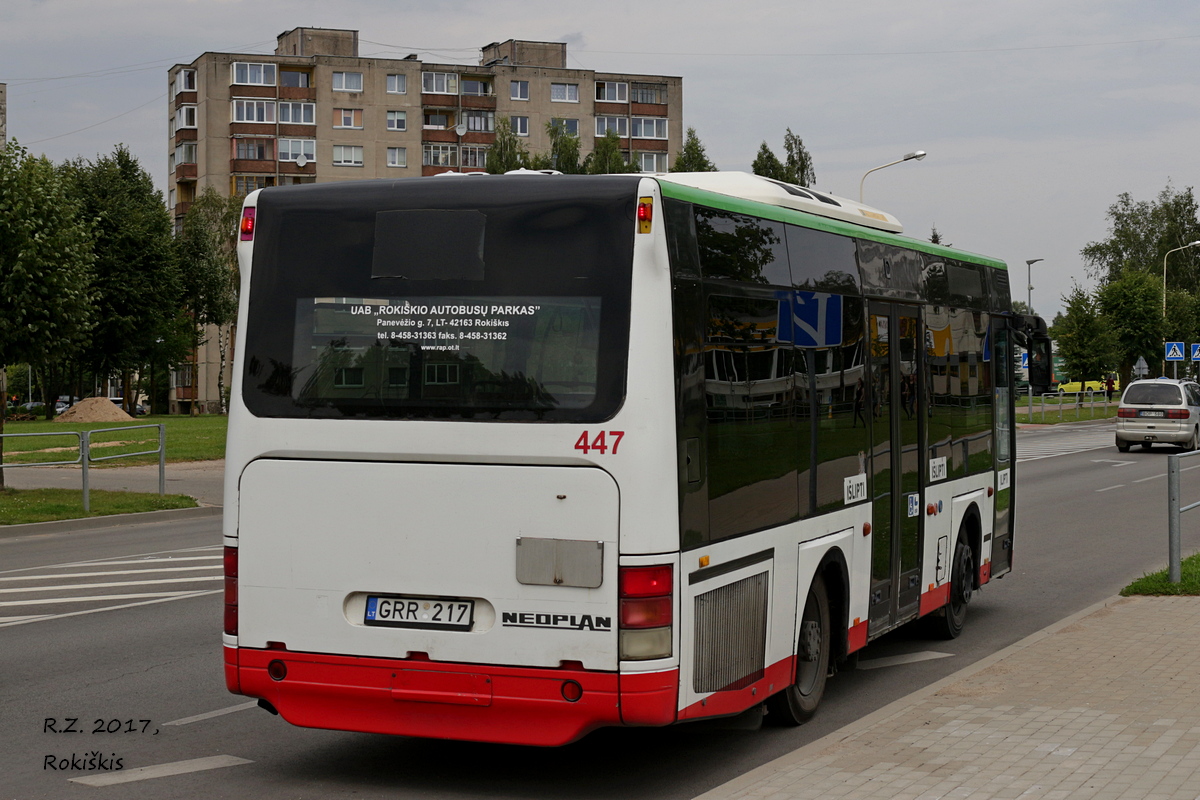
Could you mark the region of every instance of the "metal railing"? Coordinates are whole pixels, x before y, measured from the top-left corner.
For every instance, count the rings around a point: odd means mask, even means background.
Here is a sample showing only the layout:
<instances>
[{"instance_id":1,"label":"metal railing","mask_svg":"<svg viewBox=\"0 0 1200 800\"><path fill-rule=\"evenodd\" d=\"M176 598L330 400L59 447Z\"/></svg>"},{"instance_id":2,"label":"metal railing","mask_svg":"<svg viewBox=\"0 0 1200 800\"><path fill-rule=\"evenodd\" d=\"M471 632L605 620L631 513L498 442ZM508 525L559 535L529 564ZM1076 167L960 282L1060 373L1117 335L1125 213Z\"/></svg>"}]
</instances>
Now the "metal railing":
<instances>
[{"instance_id":1,"label":"metal railing","mask_svg":"<svg viewBox=\"0 0 1200 800\"><path fill-rule=\"evenodd\" d=\"M1077 418L1082 419L1083 409L1088 408L1091 412L1091 419L1097 419L1097 408L1103 408L1103 417L1107 418L1110 405L1119 405L1119 399L1109 400L1104 390L1088 390L1079 392L1049 392L1037 396L1040 400L1041 422L1046 422L1046 398L1058 399L1059 421L1064 421L1064 414L1067 407L1076 410ZM1034 422L1034 395L1027 395L1028 401L1017 405L1017 412L1021 411L1023 405L1028 422ZM1097 402L1097 396L1104 396L1104 401L1102 405ZM1069 400L1074 396L1074 401Z\"/></svg>"},{"instance_id":2,"label":"metal railing","mask_svg":"<svg viewBox=\"0 0 1200 800\"><path fill-rule=\"evenodd\" d=\"M1168 578L1171 583L1179 583L1181 579L1180 517L1182 513L1200 507L1200 501L1183 506L1180 505L1180 475L1183 470L1180 465L1182 459L1200 456L1200 450L1168 455Z\"/></svg>"},{"instance_id":3,"label":"metal railing","mask_svg":"<svg viewBox=\"0 0 1200 800\"><path fill-rule=\"evenodd\" d=\"M0 474L3 470L26 467L81 465L83 511L90 512L89 465L93 463L137 456L158 454L159 458L159 496L165 495L165 424L145 424L139 425L100 429L89 431L62 431L31 433L0 434L0 438L32 437L41 436L45 437L74 436L78 438L78 455L73 460L63 461L16 463L6 462L0 463ZM156 449L102 456L93 456L91 439L92 435L131 430L145 429L156 428L158 432L158 445Z\"/></svg>"}]
</instances>

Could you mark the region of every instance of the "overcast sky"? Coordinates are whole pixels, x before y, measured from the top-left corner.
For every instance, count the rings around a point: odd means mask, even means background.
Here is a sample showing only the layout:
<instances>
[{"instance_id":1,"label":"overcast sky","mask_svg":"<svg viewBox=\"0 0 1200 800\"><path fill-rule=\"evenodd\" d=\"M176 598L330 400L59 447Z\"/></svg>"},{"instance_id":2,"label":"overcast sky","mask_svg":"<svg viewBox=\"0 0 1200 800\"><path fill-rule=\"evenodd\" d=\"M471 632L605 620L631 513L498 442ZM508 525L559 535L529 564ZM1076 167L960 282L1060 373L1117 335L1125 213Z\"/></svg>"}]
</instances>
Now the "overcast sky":
<instances>
[{"instance_id":1,"label":"overcast sky","mask_svg":"<svg viewBox=\"0 0 1200 800\"><path fill-rule=\"evenodd\" d=\"M1075 278L1089 286L1079 250L1107 233L1106 211L1122 191L1138 200L1151 199L1170 182L1179 189L1195 185L1200 171L1200 3L1175 0L1006 0L1002 2L907 0L841 2L726 0L577 2L573 0L320 0L0 0L0 82L8 84L8 136L52 159L93 158L124 142L166 192L167 69L209 51L273 54L277 34L298 26L357 29L361 56L399 57L416 52L426 61L476 64L481 46L510 38L567 42L569 67L683 76L685 124L695 128L719 169L748 170L762 140L780 154L786 127L801 137L815 160L817 188L855 199L863 172L916 149L929 157L874 173L866 181L866 202L894 213L911 236L927 239L933 226L954 246L1007 260L1014 273L1014 298L1024 298L1026 261L1033 258L1033 307L1050 319Z\"/></svg>"}]
</instances>

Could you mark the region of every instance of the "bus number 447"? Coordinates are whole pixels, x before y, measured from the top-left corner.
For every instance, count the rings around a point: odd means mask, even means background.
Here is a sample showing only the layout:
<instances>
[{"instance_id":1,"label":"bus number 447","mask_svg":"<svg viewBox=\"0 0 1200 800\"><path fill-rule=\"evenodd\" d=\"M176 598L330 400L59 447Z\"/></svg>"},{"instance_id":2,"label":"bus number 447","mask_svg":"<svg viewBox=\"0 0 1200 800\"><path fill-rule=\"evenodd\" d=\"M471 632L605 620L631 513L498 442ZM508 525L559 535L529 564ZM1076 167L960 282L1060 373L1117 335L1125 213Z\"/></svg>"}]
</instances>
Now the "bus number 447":
<instances>
[{"instance_id":1,"label":"bus number 447","mask_svg":"<svg viewBox=\"0 0 1200 800\"><path fill-rule=\"evenodd\" d=\"M626 433L622 431L598 432L593 438L589 431L584 431L576 441L573 449L580 450L585 454L595 450L602 454L607 454L611 448L611 453L615 455L622 438Z\"/></svg>"}]
</instances>

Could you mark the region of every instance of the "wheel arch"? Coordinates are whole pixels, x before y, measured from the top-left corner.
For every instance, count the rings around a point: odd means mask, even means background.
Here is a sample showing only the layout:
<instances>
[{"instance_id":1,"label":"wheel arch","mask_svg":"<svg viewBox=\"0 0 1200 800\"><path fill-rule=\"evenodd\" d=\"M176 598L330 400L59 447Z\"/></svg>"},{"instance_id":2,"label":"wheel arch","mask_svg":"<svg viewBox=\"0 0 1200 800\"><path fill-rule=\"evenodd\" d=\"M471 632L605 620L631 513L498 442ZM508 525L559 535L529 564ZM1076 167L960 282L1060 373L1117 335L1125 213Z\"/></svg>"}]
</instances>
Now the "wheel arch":
<instances>
[{"instance_id":1,"label":"wheel arch","mask_svg":"<svg viewBox=\"0 0 1200 800\"><path fill-rule=\"evenodd\" d=\"M955 546L965 536L967 545L971 548L972 568L972 587L976 589L981 588L980 573L982 565L982 539L983 535L982 516L977 503L973 501L965 511L959 525Z\"/></svg>"},{"instance_id":2,"label":"wheel arch","mask_svg":"<svg viewBox=\"0 0 1200 800\"><path fill-rule=\"evenodd\" d=\"M824 555L814 574L814 581L817 576L823 577L826 590L831 626L832 657L835 662L843 661L847 656L847 639L849 628L850 587L849 572L845 557L840 547L835 546L829 549Z\"/></svg>"}]
</instances>

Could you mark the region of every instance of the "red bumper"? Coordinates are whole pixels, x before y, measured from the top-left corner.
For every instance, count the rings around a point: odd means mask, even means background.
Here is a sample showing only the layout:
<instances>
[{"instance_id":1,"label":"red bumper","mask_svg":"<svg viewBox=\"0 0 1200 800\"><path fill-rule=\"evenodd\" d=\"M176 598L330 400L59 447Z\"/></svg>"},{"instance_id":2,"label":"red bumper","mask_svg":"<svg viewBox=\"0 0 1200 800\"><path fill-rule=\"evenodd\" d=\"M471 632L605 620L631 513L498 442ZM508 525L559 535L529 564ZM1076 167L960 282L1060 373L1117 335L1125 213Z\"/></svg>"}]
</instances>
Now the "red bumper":
<instances>
[{"instance_id":1,"label":"red bumper","mask_svg":"<svg viewBox=\"0 0 1200 800\"><path fill-rule=\"evenodd\" d=\"M268 650L225 648L226 683L232 691L268 701L287 721L298 726L424 737L549 746L566 744L599 727L619 725L664 725L676 721L677 671L622 674L581 670L524 668L325 655ZM266 669L272 661L282 661L287 670L283 680L272 680ZM564 697L564 685L573 681L583 690L574 703Z\"/></svg>"}]
</instances>

